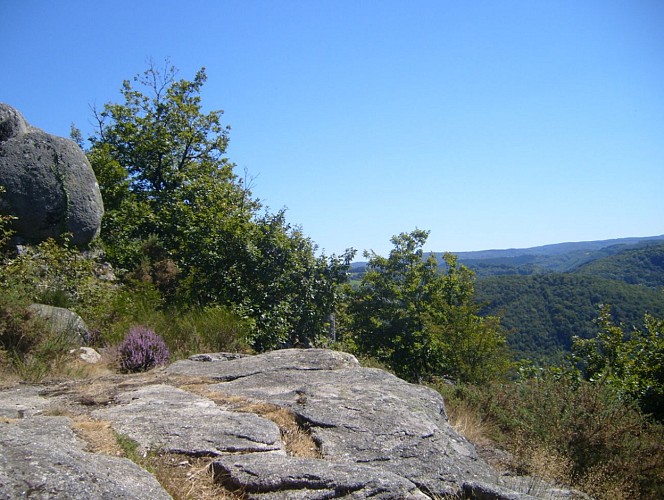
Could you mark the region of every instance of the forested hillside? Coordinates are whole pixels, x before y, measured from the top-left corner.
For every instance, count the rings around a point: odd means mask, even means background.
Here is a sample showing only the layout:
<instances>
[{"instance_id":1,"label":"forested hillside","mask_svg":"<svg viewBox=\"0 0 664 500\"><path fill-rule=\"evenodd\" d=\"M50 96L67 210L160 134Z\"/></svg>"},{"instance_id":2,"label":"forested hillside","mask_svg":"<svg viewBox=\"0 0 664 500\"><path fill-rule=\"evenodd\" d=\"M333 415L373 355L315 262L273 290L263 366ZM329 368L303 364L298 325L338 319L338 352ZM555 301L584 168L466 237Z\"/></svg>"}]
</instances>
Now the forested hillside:
<instances>
[{"instance_id":1,"label":"forested hillside","mask_svg":"<svg viewBox=\"0 0 664 500\"><path fill-rule=\"evenodd\" d=\"M548 363L569 355L573 335L585 338L593 337L598 332L595 322L601 304L611 304L615 321L625 324L628 331L643 326L644 312L660 317L664 311L664 245L663 236L557 244L523 249L493 250L457 253L458 262L472 270L476 276L476 299L482 308L480 313L491 316L498 315L502 317L502 324L509 332L508 341L516 359L525 358ZM351 279L359 281L365 272L367 263L357 262L351 266ZM434 253L442 271L446 268L442 253Z\"/></svg>"},{"instance_id":2,"label":"forested hillside","mask_svg":"<svg viewBox=\"0 0 664 500\"><path fill-rule=\"evenodd\" d=\"M573 335L588 339L596 334L597 328L594 322L601 304L611 304L615 321L625 324L630 330L632 326L642 327L643 315L647 312L659 317L664 316L664 293L660 290L586 274L566 273L550 273L545 275L523 276L497 276L479 279L476 284L476 299L483 305L482 314L502 315L502 325L509 330L508 343L516 352L516 358L525 357L536 360L551 360L570 352Z\"/></svg>"},{"instance_id":3,"label":"forested hillside","mask_svg":"<svg viewBox=\"0 0 664 500\"><path fill-rule=\"evenodd\" d=\"M611 304L615 321L625 324L628 330L634 327L641 328L645 312L660 316L664 310L664 294L660 289L664 284L664 244L651 240L647 240L628 245L612 245L586 252L588 258L594 258L569 272L542 272L527 275L524 264L519 270L514 268L517 257L510 257L512 264L500 267L495 259L477 261L473 267L480 276L476 288L476 298L483 306L483 313L502 316L502 323L511 333L507 339L518 357L549 361L570 352L572 336L587 338L594 336L597 330L594 320L601 304ZM547 256L520 256L525 260L554 263L573 262L584 251L572 248L570 253ZM488 270L494 275L482 276Z\"/></svg>"},{"instance_id":4,"label":"forested hillside","mask_svg":"<svg viewBox=\"0 0 664 500\"><path fill-rule=\"evenodd\" d=\"M470 252L461 252L457 254L459 261L474 271L478 277L515 274L525 275L555 272L569 272L591 262L621 253L628 250L643 248L664 243L664 236L656 236L640 238L626 238L607 240L555 244L523 249L493 250ZM439 258L442 264L442 254L436 254Z\"/></svg>"},{"instance_id":5,"label":"forested hillside","mask_svg":"<svg viewBox=\"0 0 664 500\"><path fill-rule=\"evenodd\" d=\"M664 287L664 244L650 245L641 248L626 250L613 256L592 261L579 267L575 272L580 274L600 277L617 280L632 284L638 284L653 288Z\"/></svg>"}]
</instances>

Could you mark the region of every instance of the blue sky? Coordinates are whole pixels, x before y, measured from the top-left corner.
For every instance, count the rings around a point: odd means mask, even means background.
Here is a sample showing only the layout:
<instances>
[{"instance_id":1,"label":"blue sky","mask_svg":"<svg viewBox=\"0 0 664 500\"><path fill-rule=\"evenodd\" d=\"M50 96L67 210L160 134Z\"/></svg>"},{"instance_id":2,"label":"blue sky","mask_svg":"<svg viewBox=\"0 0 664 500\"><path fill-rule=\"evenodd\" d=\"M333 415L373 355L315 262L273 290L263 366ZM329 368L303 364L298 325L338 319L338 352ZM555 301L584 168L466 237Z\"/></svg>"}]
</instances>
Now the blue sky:
<instances>
[{"instance_id":1,"label":"blue sky","mask_svg":"<svg viewBox=\"0 0 664 500\"><path fill-rule=\"evenodd\" d=\"M431 231L426 251L455 251L523 247L562 242L663 234L664 225L664 2L658 0L387 1L383 0L219 1L74 1L1 0L0 5L0 100L18 108L34 126L67 137L72 121L86 134L92 131L90 106L119 100L121 82L145 70L149 58L159 63L168 57L186 79L205 65L209 79L201 92L206 110L223 109L226 123L232 127L228 158L254 177L254 194L274 211L287 206L288 221L299 225L329 255L351 247L387 254L391 236L417 227Z\"/></svg>"}]
</instances>

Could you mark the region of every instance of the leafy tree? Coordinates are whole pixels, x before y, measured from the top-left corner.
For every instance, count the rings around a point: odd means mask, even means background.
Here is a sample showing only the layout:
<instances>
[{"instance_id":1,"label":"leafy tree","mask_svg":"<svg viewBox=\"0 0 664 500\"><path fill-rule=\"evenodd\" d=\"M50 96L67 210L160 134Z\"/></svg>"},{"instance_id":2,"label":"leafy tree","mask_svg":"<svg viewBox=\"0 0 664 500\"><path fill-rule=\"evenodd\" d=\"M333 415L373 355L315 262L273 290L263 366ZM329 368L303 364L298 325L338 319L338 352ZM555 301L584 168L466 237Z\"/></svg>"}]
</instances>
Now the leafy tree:
<instances>
[{"instance_id":1,"label":"leafy tree","mask_svg":"<svg viewBox=\"0 0 664 500\"><path fill-rule=\"evenodd\" d=\"M615 324L612 318L610 306L602 304L597 322L600 330L595 338L585 339L575 337L573 341L574 358L581 366L586 379L595 383L602 382L612 387L622 396L638 402L642 410L653 415L658 420L664 419L664 321L647 314L644 321L645 329L636 329L627 337L622 327Z\"/></svg>"},{"instance_id":2,"label":"leafy tree","mask_svg":"<svg viewBox=\"0 0 664 500\"><path fill-rule=\"evenodd\" d=\"M152 65L142 74L124 82L121 91L124 103L107 103L101 111L95 111L99 130L90 138L91 146L88 155L97 177L105 204L106 212L102 227L105 243L110 256L128 269L137 268L142 258L142 242L152 234L162 242L166 253L183 246L187 226L204 221L213 224L212 231L222 229L232 219L236 225L246 224L258 206L233 172L233 166L224 156L228 140L228 128L221 124L221 111L202 112L200 91L207 78L203 67L192 80L176 80L177 70L172 66L161 70Z\"/></svg>"},{"instance_id":3,"label":"leafy tree","mask_svg":"<svg viewBox=\"0 0 664 500\"><path fill-rule=\"evenodd\" d=\"M369 259L368 268L352 298L349 308L353 336L360 352L370 354L389 365L397 374L413 381L433 375L447 375L466 381L483 382L503 372L507 365L504 336L497 318L480 318L473 300L473 274L467 267L460 265L452 254L446 254L447 272L440 274L435 256L424 259L422 248L428 236L428 231L417 230L392 237L394 248L386 259L374 253L365 254Z\"/></svg>"},{"instance_id":4,"label":"leafy tree","mask_svg":"<svg viewBox=\"0 0 664 500\"><path fill-rule=\"evenodd\" d=\"M90 139L91 146L87 153L98 179L106 210L101 236L108 258L117 266L126 270L128 278L152 283L165 296L167 305L186 308L191 306L228 305L254 326L254 346L261 350L294 343L313 344L326 330L326 320L334 311L337 285L344 280L350 253L342 257L315 257L316 246L287 222L283 212L259 214L262 206L252 195L246 182L234 173L234 165L225 157L229 128L221 124L222 111L203 112L200 93L207 78L203 67L192 80L176 79L177 70L169 66L162 70L151 65L143 74L123 83L121 91L124 102L107 104L95 114L99 128Z\"/></svg>"}]
</instances>

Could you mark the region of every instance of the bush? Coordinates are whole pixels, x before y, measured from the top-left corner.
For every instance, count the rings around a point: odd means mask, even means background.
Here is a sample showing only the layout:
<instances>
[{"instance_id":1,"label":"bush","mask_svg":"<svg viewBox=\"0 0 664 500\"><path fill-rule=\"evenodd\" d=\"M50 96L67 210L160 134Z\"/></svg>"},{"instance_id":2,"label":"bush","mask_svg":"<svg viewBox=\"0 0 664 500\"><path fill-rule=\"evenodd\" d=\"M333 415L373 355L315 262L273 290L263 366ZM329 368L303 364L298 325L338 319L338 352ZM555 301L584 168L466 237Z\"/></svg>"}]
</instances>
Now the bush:
<instances>
[{"instance_id":1,"label":"bush","mask_svg":"<svg viewBox=\"0 0 664 500\"><path fill-rule=\"evenodd\" d=\"M30 301L20 288L14 289L0 286L0 371L17 376L24 380L36 382L49 375L60 375L69 350L72 346L69 330L57 331L48 321L36 314L34 309L29 307Z\"/></svg>"},{"instance_id":2,"label":"bush","mask_svg":"<svg viewBox=\"0 0 664 500\"><path fill-rule=\"evenodd\" d=\"M137 372L146 371L157 366L167 364L169 357L169 350L163 338L147 327L143 326L136 326L131 329L119 347L119 360L122 369L129 372Z\"/></svg>"},{"instance_id":3,"label":"bush","mask_svg":"<svg viewBox=\"0 0 664 500\"><path fill-rule=\"evenodd\" d=\"M596 498L661 498L664 491L664 427L647 419L635 404L620 398L608 384L593 384L575 378L566 372L545 372L541 376L516 383L490 385L485 387L469 386L446 387L442 384L438 387L446 398L451 414L456 407L474 407L477 414L488 420L492 436L514 455L512 466L519 474L540 475L547 479L571 484Z\"/></svg>"},{"instance_id":4,"label":"bush","mask_svg":"<svg viewBox=\"0 0 664 500\"><path fill-rule=\"evenodd\" d=\"M228 308L218 306L199 309L193 309L189 311L179 313L177 317L170 318L169 327L164 336L170 346L184 356L202 352L251 352L247 340L250 329L249 321L244 321Z\"/></svg>"},{"instance_id":5,"label":"bush","mask_svg":"<svg viewBox=\"0 0 664 500\"><path fill-rule=\"evenodd\" d=\"M247 340L251 326L250 322L241 318L230 309L222 306L186 309L168 308L164 307L159 293L151 283L133 283L122 287L108 304L108 308L90 322L93 328L98 325L99 333L97 342L101 345L108 346L117 345L122 342L128 330L135 325L147 325L161 335L170 351L171 359L180 359L200 352L251 352Z\"/></svg>"}]
</instances>

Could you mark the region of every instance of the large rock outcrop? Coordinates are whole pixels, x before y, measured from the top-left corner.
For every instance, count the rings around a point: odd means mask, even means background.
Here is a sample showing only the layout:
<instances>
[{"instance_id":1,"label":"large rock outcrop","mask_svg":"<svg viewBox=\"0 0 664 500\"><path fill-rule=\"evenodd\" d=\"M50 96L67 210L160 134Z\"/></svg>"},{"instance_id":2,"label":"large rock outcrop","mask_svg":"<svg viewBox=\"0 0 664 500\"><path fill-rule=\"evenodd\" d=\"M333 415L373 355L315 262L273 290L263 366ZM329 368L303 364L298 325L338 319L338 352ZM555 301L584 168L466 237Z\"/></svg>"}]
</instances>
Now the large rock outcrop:
<instances>
[{"instance_id":1,"label":"large rock outcrop","mask_svg":"<svg viewBox=\"0 0 664 500\"><path fill-rule=\"evenodd\" d=\"M127 499L134 498L167 499L171 498L153 476L126 458L122 458L90 453L84 450L85 443L76 437L71 428L71 420L66 417L47 417L40 416L13 422L0 422L0 499L29 498L88 498Z\"/></svg>"},{"instance_id":2,"label":"large rock outcrop","mask_svg":"<svg viewBox=\"0 0 664 500\"><path fill-rule=\"evenodd\" d=\"M535 498L529 494L532 480L504 477L479 458L473 446L449 426L442 397L433 390L404 381L379 369L362 368L351 354L319 349L287 349L254 356L219 354L199 355L142 375L130 376L113 375L106 379L38 388L25 386L0 392L0 416L10 419L0 429L0 453L22 441L24 452L8 454L0 462L0 491L8 485L15 494L22 493L23 473L34 483L36 475L52 478L45 482L42 498L56 497L62 482L70 476L78 481L102 481L95 487L111 489L119 495L127 485L116 475L125 474L133 484L143 481L134 470L120 471L129 464L103 458L99 465L109 471L106 480L88 476L91 468L81 462L61 465L60 453L72 453L73 461L86 460L66 430L67 419L43 416L53 408L112 426L113 431L134 441L140 452L209 458L214 481L242 498L275 499L382 498L447 498L518 499ZM38 472L20 471L16 462L33 456L26 433L41 427L48 430L52 458L40 447ZM313 451L298 454L287 440L290 432L265 410L286 412L310 441ZM547 498L572 498L575 493L542 485L537 492ZM60 483L54 477L64 475Z\"/></svg>"},{"instance_id":3,"label":"large rock outcrop","mask_svg":"<svg viewBox=\"0 0 664 500\"><path fill-rule=\"evenodd\" d=\"M73 244L84 247L98 235L103 214L103 204L99 188L93 171L85 155L78 145L70 140L52 135L29 125L21 114L11 106L0 102L0 183L7 191L0 196L0 211L17 217L14 226L18 238L29 243L36 243L51 237L57 237L65 233L71 233Z\"/></svg>"}]
</instances>

